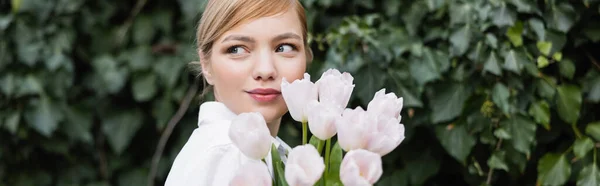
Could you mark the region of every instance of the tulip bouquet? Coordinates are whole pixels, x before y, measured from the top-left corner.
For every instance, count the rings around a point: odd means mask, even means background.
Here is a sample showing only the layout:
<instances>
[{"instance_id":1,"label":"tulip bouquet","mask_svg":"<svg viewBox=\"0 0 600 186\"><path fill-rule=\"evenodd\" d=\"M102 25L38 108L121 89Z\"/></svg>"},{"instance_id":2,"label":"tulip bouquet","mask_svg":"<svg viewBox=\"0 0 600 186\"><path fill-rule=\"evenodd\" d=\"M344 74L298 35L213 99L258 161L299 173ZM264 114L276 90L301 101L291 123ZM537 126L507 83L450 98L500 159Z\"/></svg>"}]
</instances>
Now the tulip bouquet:
<instances>
[{"instance_id":1,"label":"tulip bouquet","mask_svg":"<svg viewBox=\"0 0 600 186\"><path fill-rule=\"evenodd\" d=\"M391 152L404 140L404 125L400 123L401 119L400 113L403 105L403 98L399 98L393 93L386 94L384 89L379 90L368 104L366 111L359 106L353 109L346 108L354 88L353 77L347 72L342 73L335 69L328 69L315 83L311 82L309 74L305 73L303 79L289 82L284 78L281 87L281 91L291 116L302 125L302 144L295 147L289 152L279 150L268 140L270 136L264 120L259 113L242 113L233 121L229 132L229 136L245 155L257 161L245 164L231 181L231 185L356 185L374 185L382 175L382 162L381 157ZM265 161L270 149L273 168L273 177L269 174ZM337 142L332 146L332 139L337 133ZM308 141L309 129L312 136Z\"/></svg>"}]
</instances>

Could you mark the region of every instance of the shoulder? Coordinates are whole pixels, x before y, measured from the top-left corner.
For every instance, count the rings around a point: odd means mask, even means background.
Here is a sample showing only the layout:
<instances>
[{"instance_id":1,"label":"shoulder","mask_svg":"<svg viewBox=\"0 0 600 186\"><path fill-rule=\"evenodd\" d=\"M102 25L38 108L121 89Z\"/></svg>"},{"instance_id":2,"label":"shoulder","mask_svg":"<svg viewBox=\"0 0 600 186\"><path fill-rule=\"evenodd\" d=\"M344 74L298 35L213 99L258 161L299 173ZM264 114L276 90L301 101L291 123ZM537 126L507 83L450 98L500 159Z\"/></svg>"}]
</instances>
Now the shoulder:
<instances>
[{"instance_id":1,"label":"shoulder","mask_svg":"<svg viewBox=\"0 0 600 186\"><path fill-rule=\"evenodd\" d=\"M166 185L213 185L218 182L228 180L232 177L237 169L245 162L249 160L241 152L231 141L228 136L229 123L226 121L214 121L207 123L201 125L193 132L188 141L176 157L168 176Z\"/></svg>"}]
</instances>

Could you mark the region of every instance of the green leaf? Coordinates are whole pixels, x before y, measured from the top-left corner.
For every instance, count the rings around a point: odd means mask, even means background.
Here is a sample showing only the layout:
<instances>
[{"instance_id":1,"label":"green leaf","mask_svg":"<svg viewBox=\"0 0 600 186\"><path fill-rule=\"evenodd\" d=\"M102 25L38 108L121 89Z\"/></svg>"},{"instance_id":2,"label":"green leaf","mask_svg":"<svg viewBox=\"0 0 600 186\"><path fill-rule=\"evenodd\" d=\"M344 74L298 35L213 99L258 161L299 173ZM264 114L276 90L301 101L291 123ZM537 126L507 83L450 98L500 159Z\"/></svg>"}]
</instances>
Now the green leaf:
<instances>
[{"instance_id":1,"label":"green leaf","mask_svg":"<svg viewBox=\"0 0 600 186\"><path fill-rule=\"evenodd\" d=\"M50 59L46 60L45 63L46 66L49 70L53 72L55 71L62 66L73 62L66 56L61 52L55 52Z\"/></svg>"},{"instance_id":2,"label":"green leaf","mask_svg":"<svg viewBox=\"0 0 600 186\"><path fill-rule=\"evenodd\" d=\"M142 14L135 17L135 22L134 20L132 28L133 34L133 39L135 43L136 44L141 45L145 45L150 44L156 31L152 21L153 16L150 16Z\"/></svg>"},{"instance_id":3,"label":"green leaf","mask_svg":"<svg viewBox=\"0 0 600 186\"><path fill-rule=\"evenodd\" d=\"M411 76L420 84L424 84L429 82L435 80L439 79L441 77L441 73L446 71L449 67L449 57L445 54L439 51L433 51L429 48L425 48L422 57L418 57L412 56L410 60L410 67L409 65Z\"/></svg>"},{"instance_id":4,"label":"green leaf","mask_svg":"<svg viewBox=\"0 0 600 186\"><path fill-rule=\"evenodd\" d=\"M587 137L583 137L583 138L577 138L573 146L573 151L576 157L580 159L584 158L588 152L594 148L594 143L591 139Z\"/></svg>"},{"instance_id":5,"label":"green leaf","mask_svg":"<svg viewBox=\"0 0 600 186\"><path fill-rule=\"evenodd\" d=\"M523 13L534 13L539 10L537 10L537 3L536 5L535 1L527 0L509 0L508 2L512 4L517 7L517 11Z\"/></svg>"},{"instance_id":6,"label":"green leaf","mask_svg":"<svg viewBox=\"0 0 600 186\"><path fill-rule=\"evenodd\" d=\"M171 95L167 94L158 99L154 100L152 109L152 113L154 117L156 120L157 127L156 127L158 131L162 131L169 121L173 116L175 112L175 109L170 99Z\"/></svg>"},{"instance_id":7,"label":"green leaf","mask_svg":"<svg viewBox=\"0 0 600 186\"><path fill-rule=\"evenodd\" d=\"M489 34L486 34L486 43L491 47L495 49L499 48L498 47L498 43L497 39L495 35L491 34L487 33Z\"/></svg>"},{"instance_id":8,"label":"green leaf","mask_svg":"<svg viewBox=\"0 0 600 186\"><path fill-rule=\"evenodd\" d=\"M86 112L81 109L74 107L69 107L65 109L66 121L64 124L64 127L60 127L72 141L80 141L90 145L93 144L93 137L91 133L92 124L93 120L92 114L90 112Z\"/></svg>"},{"instance_id":9,"label":"green leaf","mask_svg":"<svg viewBox=\"0 0 600 186\"><path fill-rule=\"evenodd\" d=\"M132 71L139 71L148 69L152 64L153 66L153 58L151 48L147 46L142 45L135 48L130 51L121 54L123 55L118 57L123 58L125 59L123 60L127 60L128 64ZM175 65L175 61L171 61L171 65Z\"/></svg>"},{"instance_id":10,"label":"green leaf","mask_svg":"<svg viewBox=\"0 0 600 186\"><path fill-rule=\"evenodd\" d=\"M464 84L446 83L447 84L440 85L435 88L435 92L431 92L428 96L430 100L429 105L432 109L431 118L433 123L438 123L445 122L451 120L455 118L461 114L464 106L471 93Z\"/></svg>"},{"instance_id":11,"label":"green leaf","mask_svg":"<svg viewBox=\"0 0 600 186\"><path fill-rule=\"evenodd\" d=\"M460 56L462 55L469 49L472 35L471 26L467 24L457 30L454 31L450 36L449 40L453 47L452 48L452 54L455 56Z\"/></svg>"},{"instance_id":12,"label":"green leaf","mask_svg":"<svg viewBox=\"0 0 600 186\"><path fill-rule=\"evenodd\" d=\"M510 157L507 159L505 159L505 162L509 164L509 169L514 170L516 169L519 170L519 173L524 173L526 165L528 164L528 156L522 153L517 151L513 146L508 145L502 149L506 149L506 157Z\"/></svg>"},{"instance_id":13,"label":"green leaf","mask_svg":"<svg viewBox=\"0 0 600 186\"><path fill-rule=\"evenodd\" d=\"M510 50L505 57L505 59L503 67L504 68L517 74L520 75L521 72L523 68L523 64L527 62L527 58L526 57L522 52L518 52L513 50Z\"/></svg>"},{"instance_id":14,"label":"green leaf","mask_svg":"<svg viewBox=\"0 0 600 186\"><path fill-rule=\"evenodd\" d=\"M341 164L343 157L343 152L341 148L337 142L336 142L331 151L330 158L328 176L326 179L327 186L332 185L342 185L340 179L339 174Z\"/></svg>"},{"instance_id":15,"label":"green leaf","mask_svg":"<svg viewBox=\"0 0 600 186\"><path fill-rule=\"evenodd\" d=\"M512 117L507 119L500 122L500 125L506 127L512 137L510 141L516 150L525 154L529 155L531 150L531 146L535 140L536 124L531 121L527 118L521 115L515 115Z\"/></svg>"},{"instance_id":16,"label":"green leaf","mask_svg":"<svg viewBox=\"0 0 600 186\"><path fill-rule=\"evenodd\" d=\"M31 107L25 111L25 119L29 125L38 132L46 137L51 137L55 131L58 127L59 122L63 120L63 115L61 109L51 100L47 96L43 96L37 100L33 100L30 105Z\"/></svg>"},{"instance_id":17,"label":"green leaf","mask_svg":"<svg viewBox=\"0 0 600 186\"><path fill-rule=\"evenodd\" d=\"M129 75L129 72L127 68L123 68L118 65L116 60L112 57L107 55L103 55L96 58L92 61L92 65L94 68L94 70L98 77L97 77L100 81L100 86L95 88L98 91L107 91L114 94L120 91L124 86Z\"/></svg>"},{"instance_id":18,"label":"green leaf","mask_svg":"<svg viewBox=\"0 0 600 186\"><path fill-rule=\"evenodd\" d=\"M600 185L600 173L596 164L589 164L583 168L579 174L577 180L577 186L595 186Z\"/></svg>"},{"instance_id":19,"label":"green leaf","mask_svg":"<svg viewBox=\"0 0 600 186\"><path fill-rule=\"evenodd\" d=\"M474 14L473 9L474 7L469 3L464 3L460 4L456 3L450 3L450 9L449 13L450 19L450 24L451 26L463 23L471 23L473 20L472 15Z\"/></svg>"},{"instance_id":20,"label":"green leaf","mask_svg":"<svg viewBox=\"0 0 600 186\"><path fill-rule=\"evenodd\" d=\"M547 58L543 56L538 56L537 61L537 67L540 68L544 68L548 66L549 64L549 62Z\"/></svg>"},{"instance_id":21,"label":"green leaf","mask_svg":"<svg viewBox=\"0 0 600 186\"><path fill-rule=\"evenodd\" d=\"M523 24L521 21L517 21L514 25L507 30L506 34L509 39L513 45L513 46L518 47L523 45L522 35L523 31Z\"/></svg>"},{"instance_id":22,"label":"green leaf","mask_svg":"<svg viewBox=\"0 0 600 186\"><path fill-rule=\"evenodd\" d=\"M510 93L508 88L503 84L499 82L497 83L496 83L492 91L492 101L502 110L504 114L509 115L511 114L510 108L511 106L509 102Z\"/></svg>"},{"instance_id":23,"label":"green leaf","mask_svg":"<svg viewBox=\"0 0 600 186\"><path fill-rule=\"evenodd\" d=\"M541 41L545 39L546 37L546 33L544 25L544 23L540 20L536 18L532 18L528 20L529 26L535 33L537 37L537 40Z\"/></svg>"},{"instance_id":24,"label":"green leaf","mask_svg":"<svg viewBox=\"0 0 600 186\"><path fill-rule=\"evenodd\" d=\"M416 96L411 92L410 93L409 89L401 85L398 85L398 92L397 90L398 96L404 97L403 98L403 106L408 108L409 107L419 107L417 108L423 107L423 104L420 98Z\"/></svg>"},{"instance_id":25,"label":"green leaf","mask_svg":"<svg viewBox=\"0 0 600 186\"><path fill-rule=\"evenodd\" d=\"M542 97L549 99L553 99L555 94L556 90L554 87L556 86L556 80L552 78L547 78L549 79L538 79L535 81L535 85L538 95L540 95Z\"/></svg>"},{"instance_id":26,"label":"green leaf","mask_svg":"<svg viewBox=\"0 0 600 186\"><path fill-rule=\"evenodd\" d=\"M279 151L278 151L276 146L273 143L271 150L271 155L274 172L274 177L276 178L276 182L272 185L281 186L287 186L288 184L285 178L284 169L285 171L284 165L280 157Z\"/></svg>"},{"instance_id":27,"label":"green leaf","mask_svg":"<svg viewBox=\"0 0 600 186\"><path fill-rule=\"evenodd\" d=\"M412 2L409 9L403 12L402 16L401 17L405 24L404 25L410 36L415 36L418 32L421 25L420 23L421 23L427 12L428 11L422 11L427 8L425 2L423 1L415 1L413 2ZM359 1L362 2L371 2L369 1Z\"/></svg>"},{"instance_id":28,"label":"green leaf","mask_svg":"<svg viewBox=\"0 0 600 186\"><path fill-rule=\"evenodd\" d=\"M470 154L471 150L477 142L474 136L470 135L467 131L465 125L455 125L451 124L446 126L436 126L435 131L436 135L439 141L446 151L453 157L462 164L465 165L467 157Z\"/></svg>"},{"instance_id":29,"label":"green leaf","mask_svg":"<svg viewBox=\"0 0 600 186\"><path fill-rule=\"evenodd\" d=\"M495 151L492 155L488 160L487 163L490 168L504 170L508 172L509 170L509 168L505 161L505 154L507 154L503 151Z\"/></svg>"},{"instance_id":30,"label":"green leaf","mask_svg":"<svg viewBox=\"0 0 600 186\"><path fill-rule=\"evenodd\" d=\"M489 72L498 76L502 76L502 71L499 65L499 61L497 56L495 52L491 51L489 56L484 65L484 71L485 71Z\"/></svg>"},{"instance_id":31,"label":"green leaf","mask_svg":"<svg viewBox=\"0 0 600 186\"><path fill-rule=\"evenodd\" d=\"M19 111L11 111L4 119L3 125L1 122L0 125L1 126L11 133L13 135L15 135L17 131L19 124L21 121L21 112ZM4 118L0 117L0 120Z\"/></svg>"},{"instance_id":32,"label":"green leaf","mask_svg":"<svg viewBox=\"0 0 600 186\"><path fill-rule=\"evenodd\" d=\"M358 90L355 92L365 106L370 102L374 95L376 91L382 87L385 80L385 76L383 77L378 74L382 74L379 69L373 65L370 65L367 69L359 71L355 78L356 82L356 86L355 90Z\"/></svg>"},{"instance_id":33,"label":"green leaf","mask_svg":"<svg viewBox=\"0 0 600 186\"><path fill-rule=\"evenodd\" d=\"M553 30L547 30L545 36L545 38L541 40L544 41L546 41L552 43L552 48L549 53L551 54L553 53L560 52L563 48L565 45L567 41L566 35L563 33L558 32Z\"/></svg>"},{"instance_id":34,"label":"green leaf","mask_svg":"<svg viewBox=\"0 0 600 186\"><path fill-rule=\"evenodd\" d=\"M139 102L144 102L149 100L154 97L157 91L156 82L156 78L155 74L151 73L147 73L149 74L144 74L137 76L136 75L133 79L132 91L134 99Z\"/></svg>"},{"instance_id":35,"label":"green leaf","mask_svg":"<svg viewBox=\"0 0 600 186\"><path fill-rule=\"evenodd\" d=\"M546 153L540 160L537 167L538 173L538 182L542 185L561 185L565 184L568 180L570 176L571 172L571 167L567 160L565 156L553 153Z\"/></svg>"},{"instance_id":36,"label":"green leaf","mask_svg":"<svg viewBox=\"0 0 600 186\"><path fill-rule=\"evenodd\" d=\"M528 111L529 115L533 117L536 123L537 123L543 126L546 130L550 130L550 111L549 106L547 102L543 100L539 101L538 101L531 104Z\"/></svg>"},{"instance_id":37,"label":"green leaf","mask_svg":"<svg viewBox=\"0 0 600 186\"><path fill-rule=\"evenodd\" d=\"M494 136L495 136L500 139L510 139L511 137L511 135L506 130L502 128L499 128L494 131Z\"/></svg>"},{"instance_id":38,"label":"green leaf","mask_svg":"<svg viewBox=\"0 0 600 186\"><path fill-rule=\"evenodd\" d=\"M568 79L572 79L575 73L575 65L572 60L566 59L557 64L559 65L559 68L560 74L564 77Z\"/></svg>"},{"instance_id":39,"label":"green leaf","mask_svg":"<svg viewBox=\"0 0 600 186\"><path fill-rule=\"evenodd\" d=\"M24 82L18 82L17 90L16 94L17 96L32 95L42 94L44 92L42 82L39 77L35 74L28 74L23 81Z\"/></svg>"},{"instance_id":40,"label":"green leaf","mask_svg":"<svg viewBox=\"0 0 600 186\"><path fill-rule=\"evenodd\" d=\"M160 80L167 89L169 89L173 88L176 84L180 76L177 74L181 74L185 66L185 63L177 62L175 62L179 60L176 58L161 57L157 59L156 65L151 65L155 68L152 69L157 73Z\"/></svg>"},{"instance_id":41,"label":"green leaf","mask_svg":"<svg viewBox=\"0 0 600 186\"><path fill-rule=\"evenodd\" d=\"M596 103L600 102L600 75L596 74L589 78L587 78L586 82L583 83L587 84L588 93L587 98L587 99L594 103Z\"/></svg>"},{"instance_id":42,"label":"green leaf","mask_svg":"<svg viewBox=\"0 0 600 186\"><path fill-rule=\"evenodd\" d=\"M581 89L574 85L562 85L557 88L558 96L556 99L556 102L558 114L562 120L570 124L576 124L577 120L579 119L581 106L582 102L582 96Z\"/></svg>"},{"instance_id":43,"label":"green leaf","mask_svg":"<svg viewBox=\"0 0 600 186\"><path fill-rule=\"evenodd\" d=\"M538 41L536 44L537 47L540 52L546 56L549 56L551 48L552 48L552 44L551 42L543 41Z\"/></svg>"},{"instance_id":44,"label":"green leaf","mask_svg":"<svg viewBox=\"0 0 600 186\"><path fill-rule=\"evenodd\" d=\"M494 20L492 20L495 25L499 27L507 26L511 26L515 23L516 19L516 13L515 11L509 8L503 3L500 7L496 8L492 13L493 14L492 19Z\"/></svg>"},{"instance_id":45,"label":"green leaf","mask_svg":"<svg viewBox=\"0 0 600 186\"><path fill-rule=\"evenodd\" d=\"M595 24L593 23L590 25L586 25L583 29L583 34L587 37L593 42L597 42L600 41L600 24L596 22Z\"/></svg>"},{"instance_id":46,"label":"green leaf","mask_svg":"<svg viewBox=\"0 0 600 186\"><path fill-rule=\"evenodd\" d=\"M575 23L576 13L573 7L568 3L562 3L559 5L551 4L550 6L549 4L550 10L545 12L544 18L546 21L549 28L551 28L555 29L564 33L567 33Z\"/></svg>"},{"instance_id":47,"label":"green leaf","mask_svg":"<svg viewBox=\"0 0 600 186\"><path fill-rule=\"evenodd\" d=\"M43 38L39 38L42 36L41 29L33 27L27 25L25 21L16 21L15 28L16 29L15 34L14 41L16 46L15 48L17 56L20 61L21 62L30 67L34 66L42 56L41 55L45 44Z\"/></svg>"},{"instance_id":48,"label":"green leaf","mask_svg":"<svg viewBox=\"0 0 600 186\"><path fill-rule=\"evenodd\" d=\"M309 144L313 145L317 150L320 153L318 154L322 154L322 152L324 145L324 141L319 139L315 136L314 135L310 137Z\"/></svg>"},{"instance_id":49,"label":"green leaf","mask_svg":"<svg viewBox=\"0 0 600 186\"><path fill-rule=\"evenodd\" d=\"M560 62L562 59L562 54L561 52L558 52L554 53L552 57L555 61Z\"/></svg>"},{"instance_id":50,"label":"green leaf","mask_svg":"<svg viewBox=\"0 0 600 186\"><path fill-rule=\"evenodd\" d=\"M106 116L102 122L102 131L107 137L108 142L111 147L116 154L120 155L130 143L131 140L137 132L142 125L143 115L141 111L136 109L131 110L121 111L114 111L110 113L110 115Z\"/></svg>"},{"instance_id":51,"label":"green leaf","mask_svg":"<svg viewBox=\"0 0 600 186\"><path fill-rule=\"evenodd\" d=\"M587 134L594 138L595 140L600 141L600 121L595 121L597 122L594 122L587 124L585 131L586 133Z\"/></svg>"},{"instance_id":52,"label":"green leaf","mask_svg":"<svg viewBox=\"0 0 600 186\"><path fill-rule=\"evenodd\" d=\"M12 73L3 74L5 75L0 78L0 92L1 90L3 94L9 97L11 96L17 87L16 84L18 84L14 81L16 81L16 77Z\"/></svg>"}]
</instances>

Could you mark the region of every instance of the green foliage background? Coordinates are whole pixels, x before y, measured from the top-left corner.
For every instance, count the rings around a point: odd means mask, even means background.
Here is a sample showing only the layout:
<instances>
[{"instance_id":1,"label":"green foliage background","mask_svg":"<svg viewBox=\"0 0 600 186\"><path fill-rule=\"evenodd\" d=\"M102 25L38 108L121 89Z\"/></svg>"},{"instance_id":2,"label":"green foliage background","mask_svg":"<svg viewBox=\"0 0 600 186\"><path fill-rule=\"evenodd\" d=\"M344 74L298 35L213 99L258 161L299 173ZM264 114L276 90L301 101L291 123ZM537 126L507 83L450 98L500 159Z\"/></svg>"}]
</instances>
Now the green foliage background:
<instances>
[{"instance_id":1,"label":"green foliage background","mask_svg":"<svg viewBox=\"0 0 600 186\"><path fill-rule=\"evenodd\" d=\"M377 90L384 88L404 98L403 120L407 138L396 150L384 157L384 174L378 185L600 185L597 155L600 139L600 53L600 9L598 0L357 0L301 0L306 8L315 59L308 70L316 80L326 68L336 68L354 74L356 87L349 107L365 106ZM195 77L186 64L197 59L194 40L196 24L205 0L160 1L156 0L95 1L87 0L13 0L0 3L0 186L55 185L146 185L152 156L165 125L175 112ZM200 98L196 97L171 137L160 162L155 184L162 185L173 160L195 127ZM299 127L287 114L279 135L294 146L300 142ZM136 4L144 5L139 13L134 12Z\"/></svg>"}]
</instances>

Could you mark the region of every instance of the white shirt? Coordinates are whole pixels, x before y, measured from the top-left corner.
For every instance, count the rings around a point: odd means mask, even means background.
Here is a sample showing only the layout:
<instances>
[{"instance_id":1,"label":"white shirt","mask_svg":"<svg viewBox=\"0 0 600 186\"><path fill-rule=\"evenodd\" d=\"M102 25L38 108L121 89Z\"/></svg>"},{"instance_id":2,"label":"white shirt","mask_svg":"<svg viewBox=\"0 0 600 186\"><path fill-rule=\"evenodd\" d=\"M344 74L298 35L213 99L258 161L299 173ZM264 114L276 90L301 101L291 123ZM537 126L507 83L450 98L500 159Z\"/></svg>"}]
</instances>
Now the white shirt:
<instances>
[{"instance_id":1,"label":"white shirt","mask_svg":"<svg viewBox=\"0 0 600 186\"><path fill-rule=\"evenodd\" d=\"M235 176L236 171L245 163L251 159L245 156L232 142L228 136L228 132L231 121L236 115L232 112L223 104L219 102L205 102L200 107L198 119L198 128L194 130L189 139L176 157L166 180L165 186L176 186L221 185L229 185L229 181ZM283 146L288 152L292 149L278 137L272 139L276 147ZM273 168L271 161L271 151L266 158L267 165L272 176L273 176Z\"/></svg>"}]
</instances>

